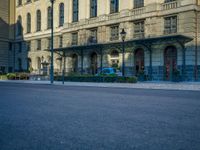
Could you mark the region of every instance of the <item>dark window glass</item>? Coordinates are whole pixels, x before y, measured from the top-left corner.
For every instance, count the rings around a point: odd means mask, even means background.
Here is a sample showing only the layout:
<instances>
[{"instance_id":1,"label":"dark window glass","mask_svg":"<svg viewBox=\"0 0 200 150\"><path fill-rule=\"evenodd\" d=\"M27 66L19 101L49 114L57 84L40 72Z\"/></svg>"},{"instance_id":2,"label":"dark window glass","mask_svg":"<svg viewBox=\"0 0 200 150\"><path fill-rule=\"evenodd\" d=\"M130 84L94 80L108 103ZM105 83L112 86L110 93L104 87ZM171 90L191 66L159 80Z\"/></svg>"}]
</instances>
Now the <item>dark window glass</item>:
<instances>
[{"instance_id":1,"label":"dark window glass","mask_svg":"<svg viewBox=\"0 0 200 150\"><path fill-rule=\"evenodd\" d=\"M167 34L177 33L177 16L172 16L170 17L166 17L164 21L164 33Z\"/></svg>"},{"instance_id":2,"label":"dark window glass","mask_svg":"<svg viewBox=\"0 0 200 150\"><path fill-rule=\"evenodd\" d=\"M64 4L62 3L60 4L59 13L59 25L62 26L63 26L64 22Z\"/></svg>"},{"instance_id":3,"label":"dark window glass","mask_svg":"<svg viewBox=\"0 0 200 150\"><path fill-rule=\"evenodd\" d=\"M144 7L144 0L134 0L134 8L137 8Z\"/></svg>"},{"instance_id":4,"label":"dark window glass","mask_svg":"<svg viewBox=\"0 0 200 150\"><path fill-rule=\"evenodd\" d=\"M31 16L29 12L27 15L27 33L30 33L31 31Z\"/></svg>"},{"instance_id":5,"label":"dark window glass","mask_svg":"<svg viewBox=\"0 0 200 150\"><path fill-rule=\"evenodd\" d=\"M36 31L41 31L41 11L39 10L37 10L37 14L36 25L37 29L36 27Z\"/></svg>"},{"instance_id":6,"label":"dark window glass","mask_svg":"<svg viewBox=\"0 0 200 150\"><path fill-rule=\"evenodd\" d=\"M41 50L41 39L40 39L38 40L37 41L37 50Z\"/></svg>"},{"instance_id":7,"label":"dark window glass","mask_svg":"<svg viewBox=\"0 0 200 150\"><path fill-rule=\"evenodd\" d=\"M177 0L165 0L164 2L166 3L175 1Z\"/></svg>"},{"instance_id":8,"label":"dark window glass","mask_svg":"<svg viewBox=\"0 0 200 150\"><path fill-rule=\"evenodd\" d=\"M51 27L51 7L48 7L47 12L47 29L50 29Z\"/></svg>"},{"instance_id":9,"label":"dark window glass","mask_svg":"<svg viewBox=\"0 0 200 150\"><path fill-rule=\"evenodd\" d=\"M20 16L18 16L17 25L17 34L18 36L22 35L22 17Z\"/></svg>"},{"instance_id":10,"label":"dark window glass","mask_svg":"<svg viewBox=\"0 0 200 150\"><path fill-rule=\"evenodd\" d=\"M90 0L90 17L96 17L97 15L97 0Z\"/></svg>"},{"instance_id":11,"label":"dark window glass","mask_svg":"<svg viewBox=\"0 0 200 150\"><path fill-rule=\"evenodd\" d=\"M79 8L78 10L79 6L78 0L73 0L73 19L72 20L73 22L77 22L79 17Z\"/></svg>"},{"instance_id":12,"label":"dark window glass","mask_svg":"<svg viewBox=\"0 0 200 150\"><path fill-rule=\"evenodd\" d=\"M77 45L78 43L78 33L72 33L72 45Z\"/></svg>"},{"instance_id":13,"label":"dark window glass","mask_svg":"<svg viewBox=\"0 0 200 150\"><path fill-rule=\"evenodd\" d=\"M115 13L119 11L119 0L110 0L110 13Z\"/></svg>"},{"instance_id":14,"label":"dark window glass","mask_svg":"<svg viewBox=\"0 0 200 150\"><path fill-rule=\"evenodd\" d=\"M135 22L134 25L134 37L137 38L143 38L144 36L145 29L144 28L144 21L137 21L139 22Z\"/></svg>"}]
</instances>

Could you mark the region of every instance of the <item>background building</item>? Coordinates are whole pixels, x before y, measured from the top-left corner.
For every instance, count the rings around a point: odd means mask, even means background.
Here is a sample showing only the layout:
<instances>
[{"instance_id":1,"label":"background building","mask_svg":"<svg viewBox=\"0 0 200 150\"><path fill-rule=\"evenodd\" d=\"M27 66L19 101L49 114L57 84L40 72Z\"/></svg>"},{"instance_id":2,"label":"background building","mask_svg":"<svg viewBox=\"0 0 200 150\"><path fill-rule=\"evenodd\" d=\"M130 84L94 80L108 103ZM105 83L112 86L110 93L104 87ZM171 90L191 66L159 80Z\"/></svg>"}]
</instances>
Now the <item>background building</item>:
<instances>
[{"instance_id":1,"label":"background building","mask_svg":"<svg viewBox=\"0 0 200 150\"><path fill-rule=\"evenodd\" d=\"M117 67L121 70L122 58L122 54L120 33L123 28L127 33L125 41L125 74L129 76L144 74L155 80L172 80L174 74L179 74L183 80L200 80L200 76L198 72L200 68L199 35L199 24L200 19L199 6L200 2L197 0L109 0L56 0L54 6L54 28L55 34L54 43L56 54L54 60L54 65L56 72L60 72L65 65L65 72L97 73L101 68L112 66ZM51 4L49 0L16 0L16 29L15 70L23 70L30 69L37 73L41 73L42 65L43 61L50 62L50 54L48 51L50 47L51 9ZM64 66L64 59L62 59L63 51L66 57Z\"/></svg>"},{"instance_id":2,"label":"background building","mask_svg":"<svg viewBox=\"0 0 200 150\"><path fill-rule=\"evenodd\" d=\"M15 11L15 2L14 0L8 1L10 0L0 0L0 73L8 72L8 71L12 72L14 63L13 61L14 55L13 57L14 45L13 46L14 39L14 31L15 15L14 17Z\"/></svg>"}]
</instances>

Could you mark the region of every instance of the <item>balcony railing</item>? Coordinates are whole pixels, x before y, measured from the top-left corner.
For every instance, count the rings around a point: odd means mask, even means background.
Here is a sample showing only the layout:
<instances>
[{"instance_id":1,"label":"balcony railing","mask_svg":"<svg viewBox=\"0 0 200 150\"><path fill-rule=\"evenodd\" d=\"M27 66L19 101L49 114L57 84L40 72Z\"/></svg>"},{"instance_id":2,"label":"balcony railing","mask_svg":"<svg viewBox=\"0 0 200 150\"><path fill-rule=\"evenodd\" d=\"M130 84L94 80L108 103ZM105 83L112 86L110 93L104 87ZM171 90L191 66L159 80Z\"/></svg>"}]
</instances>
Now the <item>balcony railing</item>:
<instances>
[{"instance_id":1,"label":"balcony railing","mask_svg":"<svg viewBox=\"0 0 200 150\"><path fill-rule=\"evenodd\" d=\"M173 9L178 7L178 2L176 1L172 1L174 2L170 2L162 4L162 10L166 10Z\"/></svg>"},{"instance_id":2,"label":"balcony railing","mask_svg":"<svg viewBox=\"0 0 200 150\"><path fill-rule=\"evenodd\" d=\"M142 8L137 8L132 10L131 12L131 16L134 15L135 16L136 15L140 15L144 13L145 13L145 7L140 7Z\"/></svg>"}]
</instances>

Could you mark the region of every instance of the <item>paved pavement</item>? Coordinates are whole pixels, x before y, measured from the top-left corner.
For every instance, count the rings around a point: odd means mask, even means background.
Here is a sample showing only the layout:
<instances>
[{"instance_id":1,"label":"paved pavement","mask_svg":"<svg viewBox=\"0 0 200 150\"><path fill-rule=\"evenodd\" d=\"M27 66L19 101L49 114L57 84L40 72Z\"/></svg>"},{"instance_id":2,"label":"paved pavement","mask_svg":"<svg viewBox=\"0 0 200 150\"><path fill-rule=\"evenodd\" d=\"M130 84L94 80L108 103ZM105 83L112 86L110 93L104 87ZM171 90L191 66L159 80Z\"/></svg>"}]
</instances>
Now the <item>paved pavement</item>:
<instances>
[{"instance_id":1,"label":"paved pavement","mask_svg":"<svg viewBox=\"0 0 200 150\"><path fill-rule=\"evenodd\" d=\"M98 87L123 88L128 88L145 89L155 89L172 90L183 90L196 91L200 91L200 82L164 82L160 81L162 82L139 82L135 84L121 83L98 83L80 82L65 82L64 86L79 86L94 87ZM50 84L50 81L32 81L30 80L26 81L22 81L24 80L18 81L0 80L0 82L13 83L22 83L39 84ZM54 85L63 85L62 82L54 82Z\"/></svg>"},{"instance_id":2,"label":"paved pavement","mask_svg":"<svg viewBox=\"0 0 200 150\"><path fill-rule=\"evenodd\" d=\"M37 84L5 83L0 82L0 150L199 150L200 146L200 91L159 90L122 88L109 88L70 86L65 86Z\"/></svg>"}]
</instances>

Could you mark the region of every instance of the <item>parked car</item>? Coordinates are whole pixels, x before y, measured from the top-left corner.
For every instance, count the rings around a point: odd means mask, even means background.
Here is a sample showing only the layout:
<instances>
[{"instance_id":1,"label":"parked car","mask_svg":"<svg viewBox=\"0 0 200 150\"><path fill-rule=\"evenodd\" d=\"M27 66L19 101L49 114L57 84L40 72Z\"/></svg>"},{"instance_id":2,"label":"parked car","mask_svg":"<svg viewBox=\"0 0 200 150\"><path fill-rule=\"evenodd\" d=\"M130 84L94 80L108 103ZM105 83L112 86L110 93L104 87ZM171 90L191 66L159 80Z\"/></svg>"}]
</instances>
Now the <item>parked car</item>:
<instances>
[{"instance_id":1,"label":"parked car","mask_svg":"<svg viewBox=\"0 0 200 150\"><path fill-rule=\"evenodd\" d=\"M103 68L97 75L97 76L102 75L111 75L122 76L122 73L118 70L117 70L114 68L110 68L112 67L108 68Z\"/></svg>"}]
</instances>

